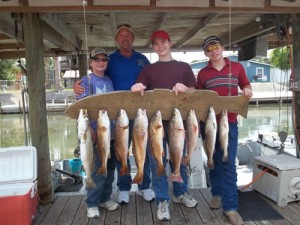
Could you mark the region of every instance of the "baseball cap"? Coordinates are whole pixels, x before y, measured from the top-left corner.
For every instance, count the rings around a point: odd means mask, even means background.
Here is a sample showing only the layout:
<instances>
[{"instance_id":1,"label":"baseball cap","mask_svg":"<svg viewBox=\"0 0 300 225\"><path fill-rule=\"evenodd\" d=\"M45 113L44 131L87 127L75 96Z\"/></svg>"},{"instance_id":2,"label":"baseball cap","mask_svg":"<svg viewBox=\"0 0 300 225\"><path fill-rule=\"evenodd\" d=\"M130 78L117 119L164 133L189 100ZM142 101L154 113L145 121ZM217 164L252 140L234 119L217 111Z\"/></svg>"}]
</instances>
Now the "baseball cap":
<instances>
[{"instance_id":1,"label":"baseball cap","mask_svg":"<svg viewBox=\"0 0 300 225\"><path fill-rule=\"evenodd\" d=\"M156 38L168 39L170 42L170 37L168 33L166 31L162 30L158 30L156 31L152 34L152 35L150 39L152 44L153 42Z\"/></svg>"},{"instance_id":2,"label":"baseball cap","mask_svg":"<svg viewBox=\"0 0 300 225\"><path fill-rule=\"evenodd\" d=\"M107 56L107 53L105 49L101 48L95 48L91 51L90 56L90 58L92 58L99 54L103 54Z\"/></svg>"},{"instance_id":3,"label":"baseball cap","mask_svg":"<svg viewBox=\"0 0 300 225\"><path fill-rule=\"evenodd\" d=\"M115 35L116 38L121 29L125 29L129 31L134 36L133 30L131 26L132 25L126 24L121 24L117 26L117 29Z\"/></svg>"},{"instance_id":4,"label":"baseball cap","mask_svg":"<svg viewBox=\"0 0 300 225\"><path fill-rule=\"evenodd\" d=\"M209 45L211 43L218 43L222 44L222 43L221 39L216 36L210 36L206 38L203 42L203 49L204 51L208 44Z\"/></svg>"}]
</instances>

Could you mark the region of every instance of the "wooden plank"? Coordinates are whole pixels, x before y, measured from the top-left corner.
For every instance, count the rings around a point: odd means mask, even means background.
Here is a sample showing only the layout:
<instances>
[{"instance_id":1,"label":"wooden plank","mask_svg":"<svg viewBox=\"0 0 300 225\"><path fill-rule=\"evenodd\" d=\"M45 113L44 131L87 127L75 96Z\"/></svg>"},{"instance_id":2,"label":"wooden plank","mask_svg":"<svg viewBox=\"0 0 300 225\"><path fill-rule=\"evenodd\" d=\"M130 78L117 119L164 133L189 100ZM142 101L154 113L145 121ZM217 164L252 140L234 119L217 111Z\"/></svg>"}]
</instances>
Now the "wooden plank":
<instances>
[{"instance_id":1,"label":"wooden plank","mask_svg":"<svg viewBox=\"0 0 300 225\"><path fill-rule=\"evenodd\" d=\"M74 218L72 225L82 225L87 224L89 219L88 220L87 213L87 212L85 200L85 196L82 195L82 198L79 206Z\"/></svg>"},{"instance_id":2,"label":"wooden plank","mask_svg":"<svg viewBox=\"0 0 300 225\"><path fill-rule=\"evenodd\" d=\"M160 0L156 1L156 6L159 7L209 7L209 0L201 0L203 1L195 0L184 0L186 1L178 0Z\"/></svg>"},{"instance_id":3,"label":"wooden plank","mask_svg":"<svg viewBox=\"0 0 300 225\"><path fill-rule=\"evenodd\" d=\"M151 212L151 205L150 203L145 201L142 196L136 196L136 203L137 207L136 208L137 220L137 224L149 225L153 225L152 213L148 213Z\"/></svg>"},{"instance_id":4,"label":"wooden plank","mask_svg":"<svg viewBox=\"0 0 300 225\"><path fill-rule=\"evenodd\" d=\"M62 196L64 197L60 197L56 198L56 199L52 205L51 209L49 210L47 214L43 220L41 224L53 225L57 223L56 222L59 216L63 210L69 199L69 197L67 196Z\"/></svg>"},{"instance_id":5,"label":"wooden plank","mask_svg":"<svg viewBox=\"0 0 300 225\"><path fill-rule=\"evenodd\" d=\"M112 0L93 0L93 5L97 6L98 5L113 5L111 6L118 5L138 5L149 6L150 4L150 0Z\"/></svg>"},{"instance_id":6,"label":"wooden plank","mask_svg":"<svg viewBox=\"0 0 300 225\"><path fill-rule=\"evenodd\" d=\"M215 6L218 7L228 7L230 6L229 4L231 3L231 7L248 7L259 8L263 8L265 0L249 0L245 1L235 0L226 1L222 0L215 0Z\"/></svg>"},{"instance_id":7,"label":"wooden plank","mask_svg":"<svg viewBox=\"0 0 300 225\"><path fill-rule=\"evenodd\" d=\"M178 108L180 111L184 120L186 119L190 109L194 109L199 120L205 121L206 119L209 106L213 106L215 110L216 114L220 114L223 109L225 109L229 112L235 112L246 118L247 115L249 99L243 96L219 96L215 91L201 90L195 90L184 93L180 93L177 95L172 91L164 89L157 89L152 91L146 91L142 97L140 93L134 93L130 91L119 91L95 95L86 97L75 102L66 109L66 114L72 118L77 119L81 108L87 108L90 118L96 120L98 117L98 113L100 109L107 110L110 118L112 119L116 118L120 109L125 109L130 119L134 119L138 108L142 108L147 110L147 114L150 119L157 110L161 110L163 119L168 120L171 118L174 108Z\"/></svg>"},{"instance_id":8,"label":"wooden plank","mask_svg":"<svg viewBox=\"0 0 300 225\"><path fill-rule=\"evenodd\" d=\"M38 206L38 209L36 214L32 222L32 225L37 225L42 224L41 222L47 214L50 209L52 205L50 204L46 204L48 205L44 205Z\"/></svg>"},{"instance_id":9,"label":"wooden plank","mask_svg":"<svg viewBox=\"0 0 300 225\"><path fill-rule=\"evenodd\" d=\"M155 201L152 201L151 204L151 208L153 219L153 224L158 225L168 225L173 224L169 222L173 222L172 221L175 220L178 222L175 224L179 225L180 224L178 219L172 215L174 214L172 212L171 217L171 221L165 221L161 221L157 219L157 211L158 207Z\"/></svg>"},{"instance_id":10,"label":"wooden plank","mask_svg":"<svg viewBox=\"0 0 300 225\"><path fill-rule=\"evenodd\" d=\"M204 224L201 219L201 217L200 217L196 208L189 208L181 204L180 205L181 209L184 215L184 217L188 225L202 225Z\"/></svg>"},{"instance_id":11,"label":"wooden plank","mask_svg":"<svg viewBox=\"0 0 300 225\"><path fill-rule=\"evenodd\" d=\"M75 216L78 209L80 203L82 199L82 196L78 195L75 195L70 197L68 202L67 203L58 219L57 224L64 225L69 225L73 220Z\"/></svg>"},{"instance_id":12,"label":"wooden plank","mask_svg":"<svg viewBox=\"0 0 300 225\"><path fill-rule=\"evenodd\" d=\"M196 208L204 224L209 225L216 225L220 224L219 222L209 207L207 202L206 202L204 198L201 194L199 190L193 189L188 191L198 202L198 206L197 204Z\"/></svg>"},{"instance_id":13,"label":"wooden plank","mask_svg":"<svg viewBox=\"0 0 300 225\"><path fill-rule=\"evenodd\" d=\"M120 224L125 225L136 225L137 218L136 211L136 207L135 194L132 194L131 192L130 199L129 198L130 202L129 204L123 204L122 206L121 219Z\"/></svg>"},{"instance_id":14,"label":"wooden plank","mask_svg":"<svg viewBox=\"0 0 300 225\"><path fill-rule=\"evenodd\" d=\"M170 201L169 210L171 218L170 224L173 225L186 225L187 223L186 219L181 209L180 205L175 203L171 200ZM172 195L169 191L169 195L172 199ZM169 187L173 186L171 185L173 184L169 184ZM172 191L170 192L174 193Z\"/></svg>"},{"instance_id":15,"label":"wooden plank","mask_svg":"<svg viewBox=\"0 0 300 225\"><path fill-rule=\"evenodd\" d=\"M107 210L101 207L99 208L100 214L100 218L96 218L90 219L89 218L88 225L94 225L105 224L105 219L107 214Z\"/></svg>"}]
</instances>

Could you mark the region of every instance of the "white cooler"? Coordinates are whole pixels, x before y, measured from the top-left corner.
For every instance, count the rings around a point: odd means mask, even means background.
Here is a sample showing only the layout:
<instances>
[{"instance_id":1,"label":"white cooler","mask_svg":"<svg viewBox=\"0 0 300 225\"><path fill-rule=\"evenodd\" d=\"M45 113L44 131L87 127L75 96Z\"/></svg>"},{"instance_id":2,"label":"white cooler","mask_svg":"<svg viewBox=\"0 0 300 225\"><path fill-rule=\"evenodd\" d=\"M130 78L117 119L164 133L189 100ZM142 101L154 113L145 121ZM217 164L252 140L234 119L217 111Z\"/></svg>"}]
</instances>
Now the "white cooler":
<instances>
[{"instance_id":1,"label":"white cooler","mask_svg":"<svg viewBox=\"0 0 300 225\"><path fill-rule=\"evenodd\" d=\"M0 225L30 225L36 213L37 199L37 162L36 149L31 146L0 148Z\"/></svg>"},{"instance_id":2,"label":"white cooler","mask_svg":"<svg viewBox=\"0 0 300 225\"><path fill-rule=\"evenodd\" d=\"M254 157L253 174L253 179L259 174L263 171L268 168L269 170L262 175L257 181L253 183L252 187L259 192L276 202L278 206L286 206L289 202L298 201L300 200L300 159L290 156L281 154L279 155L274 155L262 156Z\"/></svg>"}]
</instances>

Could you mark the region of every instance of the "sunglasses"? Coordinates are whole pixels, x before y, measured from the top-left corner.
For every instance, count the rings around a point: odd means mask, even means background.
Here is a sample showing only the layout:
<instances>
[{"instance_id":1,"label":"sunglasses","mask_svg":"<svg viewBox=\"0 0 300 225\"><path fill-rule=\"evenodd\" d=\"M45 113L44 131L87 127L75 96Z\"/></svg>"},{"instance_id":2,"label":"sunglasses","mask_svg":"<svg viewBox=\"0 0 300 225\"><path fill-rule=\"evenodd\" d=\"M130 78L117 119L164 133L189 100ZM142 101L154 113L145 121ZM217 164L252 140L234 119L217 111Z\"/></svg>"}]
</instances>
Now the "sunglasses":
<instances>
[{"instance_id":1,"label":"sunglasses","mask_svg":"<svg viewBox=\"0 0 300 225\"><path fill-rule=\"evenodd\" d=\"M206 48L205 49L206 52L211 52L215 50L217 50L221 48L221 45L218 43L213 43L215 44L211 44Z\"/></svg>"},{"instance_id":2,"label":"sunglasses","mask_svg":"<svg viewBox=\"0 0 300 225\"><path fill-rule=\"evenodd\" d=\"M91 59L95 62L107 62L109 58L107 57L101 57L97 58L99 57L95 57Z\"/></svg>"}]
</instances>

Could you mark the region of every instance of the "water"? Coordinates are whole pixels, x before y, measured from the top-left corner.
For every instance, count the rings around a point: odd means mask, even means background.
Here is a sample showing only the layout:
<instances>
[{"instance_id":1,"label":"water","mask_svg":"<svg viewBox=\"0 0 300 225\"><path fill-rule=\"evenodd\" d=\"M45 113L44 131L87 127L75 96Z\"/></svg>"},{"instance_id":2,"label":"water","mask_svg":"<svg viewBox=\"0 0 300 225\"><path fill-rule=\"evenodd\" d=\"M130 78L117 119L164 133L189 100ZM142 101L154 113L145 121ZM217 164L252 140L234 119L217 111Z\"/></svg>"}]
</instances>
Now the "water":
<instances>
[{"instance_id":1,"label":"water","mask_svg":"<svg viewBox=\"0 0 300 225\"><path fill-rule=\"evenodd\" d=\"M293 135L292 122L292 109L291 104L283 104L279 111L279 104L260 104L258 107L254 105L249 106L248 116L247 120L241 117L238 118L239 128L239 141L244 142L250 139L256 140L259 133L266 132L271 132L286 131L289 135ZM48 130L49 140L50 156L52 160L56 160L74 158L73 151L78 146L76 126L76 120L68 117L62 112L58 113L53 113L48 113ZM25 146L24 124L23 115L21 114L0 114L0 125L1 129L0 132L1 136L0 143L0 147Z\"/></svg>"}]
</instances>

